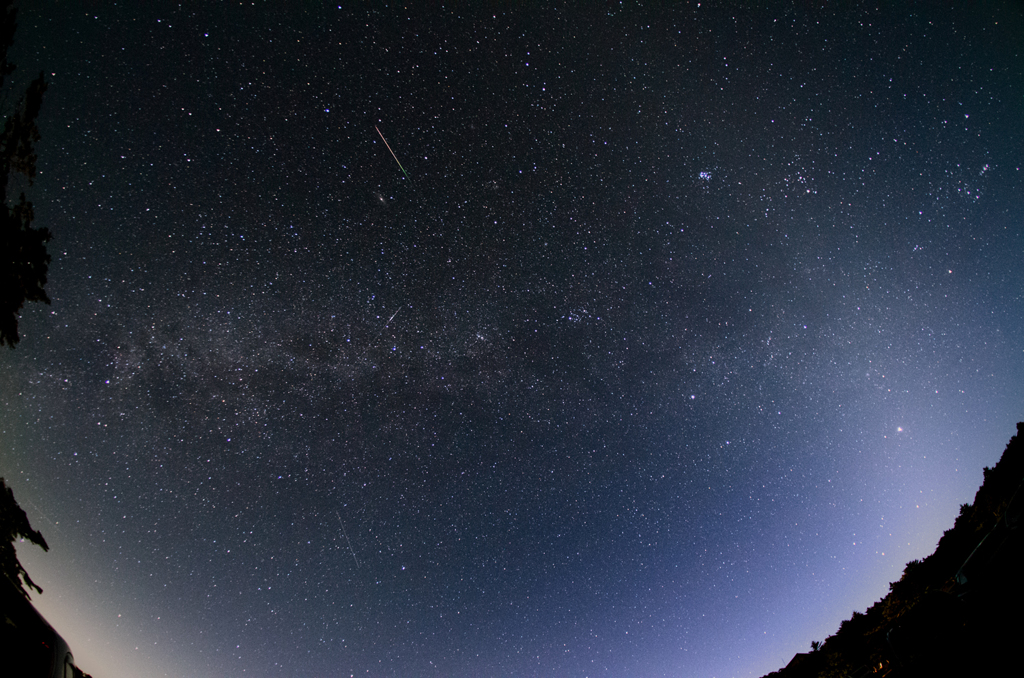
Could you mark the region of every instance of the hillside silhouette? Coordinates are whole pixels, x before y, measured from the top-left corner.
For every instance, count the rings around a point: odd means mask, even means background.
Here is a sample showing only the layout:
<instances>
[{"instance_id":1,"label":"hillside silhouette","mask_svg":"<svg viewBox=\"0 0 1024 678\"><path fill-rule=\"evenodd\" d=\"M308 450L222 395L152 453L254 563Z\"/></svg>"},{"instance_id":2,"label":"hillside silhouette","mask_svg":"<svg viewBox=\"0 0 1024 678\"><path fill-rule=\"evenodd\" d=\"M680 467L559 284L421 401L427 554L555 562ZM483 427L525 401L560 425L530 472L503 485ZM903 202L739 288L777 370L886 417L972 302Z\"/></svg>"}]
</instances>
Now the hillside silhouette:
<instances>
[{"instance_id":1,"label":"hillside silhouette","mask_svg":"<svg viewBox=\"0 0 1024 678\"><path fill-rule=\"evenodd\" d=\"M1016 640L1020 629L1019 613L1024 602L1021 569L1023 552L1020 525L1024 471L1024 422L1020 422L996 466L984 469L983 482L971 504L963 504L952 528L944 532L931 556L908 563L900 579L890 584L890 592L863 613L856 612L822 643L812 643L812 652L797 654L785 667L763 678L835 678L871 676L896 678L944 675L993 675L1014 664Z\"/></svg>"}]
</instances>

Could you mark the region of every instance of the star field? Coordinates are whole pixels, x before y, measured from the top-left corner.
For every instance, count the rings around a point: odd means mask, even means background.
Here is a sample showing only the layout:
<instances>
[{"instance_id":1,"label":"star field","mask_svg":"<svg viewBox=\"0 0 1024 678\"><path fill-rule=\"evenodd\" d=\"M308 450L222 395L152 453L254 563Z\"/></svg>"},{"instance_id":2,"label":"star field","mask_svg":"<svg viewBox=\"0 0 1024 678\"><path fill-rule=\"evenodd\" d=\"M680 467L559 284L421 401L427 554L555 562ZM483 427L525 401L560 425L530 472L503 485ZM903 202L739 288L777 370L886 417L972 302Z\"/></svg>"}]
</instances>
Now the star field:
<instances>
[{"instance_id":1,"label":"star field","mask_svg":"<svg viewBox=\"0 0 1024 678\"><path fill-rule=\"evenodd\" d=\"M22 342L0 362L0 469L52 550L19 553L45 593L35 599L89 673L98 675L645 676L762 676L882 596L908 560L930 553L1022 417L1022 331L1021 6L995 2L968 9L767 6L734 14L730 5L703 2L648 8L602 4L585 9L457 5L421 11L372 5L226 6L192 9L22 7L12 56L21 73L48 72L34 187L36 222L51 229L50 305L25 309Z\"/></svg>"}]
</instances>

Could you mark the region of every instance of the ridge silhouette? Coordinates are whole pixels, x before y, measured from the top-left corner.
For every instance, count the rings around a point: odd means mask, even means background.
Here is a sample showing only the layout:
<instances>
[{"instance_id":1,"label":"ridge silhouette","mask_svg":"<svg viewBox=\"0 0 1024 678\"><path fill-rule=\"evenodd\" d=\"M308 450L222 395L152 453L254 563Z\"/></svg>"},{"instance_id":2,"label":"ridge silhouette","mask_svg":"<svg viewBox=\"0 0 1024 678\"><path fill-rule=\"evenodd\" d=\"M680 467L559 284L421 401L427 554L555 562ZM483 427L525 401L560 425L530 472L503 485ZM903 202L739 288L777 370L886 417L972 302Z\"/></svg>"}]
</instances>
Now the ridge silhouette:
<instances>
[{"instance_id":1,"label":"ridge silhouette","mask_svg":"<svg viewBox=\"0 0 1024 678\"><path fill-rule=\"evenodd\" d=\"M983 481L972 504L963 504L952 528L944 532L931 556L908 562L900 579L890 584L890 592L863 613L857 612L840 624L838 631L821 643L813 641L811 653L798 653L785 667L762 678L834 678L871 676L896 678L945 675L995 675L1016 662L1016 643L1021 625L1017 612L1024 606L1024 589L1021 566L1024 555L1024 532L1020 528L1021 507L1024 503L1024 422L1020 422L995 467L983 469Z\"/></svg>"}]
</instances>

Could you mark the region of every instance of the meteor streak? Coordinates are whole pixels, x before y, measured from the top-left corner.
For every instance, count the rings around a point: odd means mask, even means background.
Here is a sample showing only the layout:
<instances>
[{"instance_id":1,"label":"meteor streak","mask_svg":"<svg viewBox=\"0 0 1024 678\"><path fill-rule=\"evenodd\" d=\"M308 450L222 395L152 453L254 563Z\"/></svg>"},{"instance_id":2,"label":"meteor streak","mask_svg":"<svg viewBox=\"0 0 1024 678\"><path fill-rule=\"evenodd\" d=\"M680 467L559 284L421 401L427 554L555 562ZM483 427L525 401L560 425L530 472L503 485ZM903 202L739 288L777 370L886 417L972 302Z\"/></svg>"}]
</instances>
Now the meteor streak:
<instances>
[{"instance_id":1,"label":"meteor streak","mask_svg":"<svg viewBox=\"0 0 1024 678\"><path fill-rule=\"evenodd\" d=\"M411 180L409 176L386 140L383 135L375 125L375 129L378 133L396 162L407 179Z\"/></svg>"},{"instance_id":2,"label":"meteor streak","mask_svg":"<svg viewBox=\"0 0 1024 678\"><path fill-rule=\"evenodd\" d=\"M344 536L357 567L357 570L360 566L360 564L350 541L347 535L344 524L340 517L340 513L336 511L336 514L342 527Z\"/></svg>"}]
</instances>

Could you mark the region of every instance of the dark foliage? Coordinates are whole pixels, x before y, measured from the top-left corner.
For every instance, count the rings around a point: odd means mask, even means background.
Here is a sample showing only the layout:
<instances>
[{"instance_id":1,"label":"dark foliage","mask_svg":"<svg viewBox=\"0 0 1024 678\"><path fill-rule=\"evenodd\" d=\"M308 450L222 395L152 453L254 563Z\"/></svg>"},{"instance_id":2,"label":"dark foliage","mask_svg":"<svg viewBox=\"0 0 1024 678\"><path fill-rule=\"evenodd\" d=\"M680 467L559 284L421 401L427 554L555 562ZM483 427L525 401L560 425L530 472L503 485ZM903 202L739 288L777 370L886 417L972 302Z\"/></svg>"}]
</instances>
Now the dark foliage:
<instances>
[{"instance_id":1,"label":"dark foliage","mask_svg":"<svg viewBox=\"0 0 1024 678\"><path fill-rule=\"evenodd\" d=\"M1024 601L1024 591L1018 582L1022 551L1020 535L997 534L995 529L1024 480L1024 423L1017 423L1017 435L1012 437L997 465L984 469L984 479L972 504L963 504L952 528L943 534L934 552L924 559L908 562L899 581L890 584L890 592L864 613L856 612L813 653L822 656L814 675L843 677L860 668L881 670L902 661L907 675L936 675L951 667L993 662L992 639L1012 633L1014 625L990 627L996 617L989 608L1004 608L1009 600ZM973 598L956 582L955 575L989 533L1001 540L973 574L983 581ZM804 655L797 655L789 666L767 675L782 678L799 678L804 675ZM893 650L900 647L903 657Z\"/></svg>"},{"instance_id":2,"label":"dark foliage","mask_svg":"<svg viewBox=\"0 0 1024 678\"><path fill-rule=\"evenodd\" d=\"M26 515L14 498L13 492L0 477L0 570L5 577L20 590L27 599L26 586L41 593L42 589L33 582L18 559L14 542L22 537L48 551L48 546L42 535L32 528Z\"/></svg>"},{"instance_id":3,"label":"dark foliage","mask_svg":"<svg viewBox=\"0 0 1024 678\"><path fill-rule=\"evenodd\" d=\"M36 173L36 154L33 145L40 139L36 121L47 85L41 72L29 85L7 116L0 134L0 342L14 348L20 339L18 332L18 318L26 300L51 303L44 289L50 258L45 245L52 237L47 228L33 228L34 210L23 191L12 205L8 195L13 173L21 174L31 183ZM0 90L15 67L7 58L16 27L16 11L9 2L0 15Z\"/></svg>"},{"instance_id":4,"label":"dark foliage","mask_svg":"<svg viewBox=\"0 0 1024 678\"><path fill-rule=\"evenodd\" d=\"M51 302L44 289L50 259L45 245L52 237L47 228L33 228L34 213L32 204L21 191L16 203L10 204L8 197L13 173L22 174L30 185L36 174L36 156L34 145L40 138L36 122L47 85L41 72L28 86L6 117L0 136L0 344L5 343L13 349L20 339L18 332L18 316L26 301ZM24 539L48 551L48 546L42 534L32 528L26 514L16 501L11 488L0 477L0 572L24 598L30 597L26 587L42 594L42 589L34 583L18 559L15 544L18 539ZM7 59L17 25L15 4L9 0L0 10L0 90L6 103L9 93L3 86L16 67ZM5 647L0 669L7 671L34 656L26 648L38 645L38 637L30 637L26 647ZM76 666L70 665L71 673L75 678L92 678ZM5 618L4 639L13 638L10 618Z\"/></svg>"}]
</instances>

